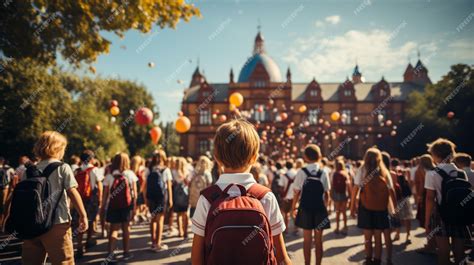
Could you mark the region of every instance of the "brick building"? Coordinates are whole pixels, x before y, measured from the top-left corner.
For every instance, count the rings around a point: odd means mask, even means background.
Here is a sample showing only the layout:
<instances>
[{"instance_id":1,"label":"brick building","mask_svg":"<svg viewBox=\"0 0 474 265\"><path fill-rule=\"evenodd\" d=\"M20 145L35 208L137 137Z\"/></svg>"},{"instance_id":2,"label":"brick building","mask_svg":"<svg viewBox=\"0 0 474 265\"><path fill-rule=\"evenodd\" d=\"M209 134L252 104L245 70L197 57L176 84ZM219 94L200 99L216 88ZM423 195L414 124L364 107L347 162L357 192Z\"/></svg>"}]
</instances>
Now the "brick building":
<instances>
[{"instance_id":1,"label":"brick building","mask_svg":"<svg viewBox=\"0 0 474 265\"><path fill-rule=\"evenodd\" d=\"M225 118L230 119L236 114L229 109L229 96L234 92L238 92L244 96L244 103L239 107L240 115L255 123L262 138L262 152L272 156L297 155L303 145L309 142L317 143L326 156L341 154L353 158L361 158L366 149L374 144L396 155L398 146L394 136L398 125L403 119L407 95L414 90L423 90L425 85L431 83L426 68L419 59L414 68L410 63L406 68L401 82L388 82L382 77L378 82L366 82L357 64L351 77L341 82L323 83L315 79L308 82L293 82L290 69L286 70L286 78L282 77L279 67L266 52L263 35L259 31L254 42L253 54L245 62L236 80L233 71L230 70L228 83L210 83L197 67L192 76L190 86L184 92L182 103L182 113L192 121L191 129L180 137L181 151L183 155L197 156L211 150L213 137L216 129ZM336 110L342 118L334 122L330 117ZM292 128L293 133L286 134L287 128Z\"/></svg>"}]
</instances>

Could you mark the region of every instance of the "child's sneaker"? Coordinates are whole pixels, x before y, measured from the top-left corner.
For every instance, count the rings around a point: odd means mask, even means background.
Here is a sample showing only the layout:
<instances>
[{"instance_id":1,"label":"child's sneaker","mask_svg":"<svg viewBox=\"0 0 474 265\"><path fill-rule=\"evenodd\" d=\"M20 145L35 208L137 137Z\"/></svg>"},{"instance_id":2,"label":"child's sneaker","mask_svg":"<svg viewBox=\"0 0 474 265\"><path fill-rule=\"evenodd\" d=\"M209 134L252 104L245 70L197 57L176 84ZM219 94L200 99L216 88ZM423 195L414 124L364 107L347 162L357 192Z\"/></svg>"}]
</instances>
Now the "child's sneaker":
<instances>
[{"instance_id":1,"label":"child's sneaker","mask_svg":"<svg viewBox=\"0 0 474 265\"><path fill-rule=\"evenodd\" d=\"M132 253L128 252L124 253L126 252L123 253L123 258L121 258L125 261L127 261L133 258L134 256Z\"/></svg>"},{"instance_id":2,"label":"child's sneaker","mask_svg":"<svg viewBox=\"0 0 474 265\"><path fill-rule=\"evenodd\" d=\"M165 251L169 249L168 245L164 244L160 244L162 245L158 247L156 247L154 251L157 252Z\"/></svg>"}]
</instances>

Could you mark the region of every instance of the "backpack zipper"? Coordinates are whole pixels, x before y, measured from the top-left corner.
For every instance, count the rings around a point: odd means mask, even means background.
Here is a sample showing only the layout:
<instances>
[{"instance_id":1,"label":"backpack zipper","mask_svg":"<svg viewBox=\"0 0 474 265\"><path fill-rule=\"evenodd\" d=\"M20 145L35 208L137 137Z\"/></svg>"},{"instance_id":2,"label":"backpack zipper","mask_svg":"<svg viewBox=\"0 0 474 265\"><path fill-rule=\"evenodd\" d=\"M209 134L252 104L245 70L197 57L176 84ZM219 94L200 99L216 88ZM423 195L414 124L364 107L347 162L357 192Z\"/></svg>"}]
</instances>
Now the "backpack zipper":
<instances>
[{"instance_id":1,"label":"backpack zipper","mask_svg":"<svg viewBox=\"0 0 474 265\"><path fill-rule=\"evenodd\" d=\"M40 208L40 210L41 216L44 221L43 205L39 192L37 190L33 191L35 192L38 198L39 202L39 204L42 206L38 208Z\"/></svg>"}]
</instances>

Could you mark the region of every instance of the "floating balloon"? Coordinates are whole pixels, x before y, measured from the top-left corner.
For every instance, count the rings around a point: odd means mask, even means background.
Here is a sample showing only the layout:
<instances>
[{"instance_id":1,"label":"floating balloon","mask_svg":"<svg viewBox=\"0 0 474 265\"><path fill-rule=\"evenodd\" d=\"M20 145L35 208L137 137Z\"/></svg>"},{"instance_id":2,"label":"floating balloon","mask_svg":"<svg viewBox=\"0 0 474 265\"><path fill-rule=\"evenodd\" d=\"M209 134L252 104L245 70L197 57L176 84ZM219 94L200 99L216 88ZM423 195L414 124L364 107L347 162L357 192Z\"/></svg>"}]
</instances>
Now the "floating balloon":
<instances>
[{"instance_id":1,"label":"floating balloon","mask_svg":"<svg viewBox=\"0 0 474 265\"><path fill-rule=\"evenodd\" d=\"M153 113L149 108L143 107L136 112L135 116L135 120L138 125L147 125L152 122L153 118Z\"/></svg>"},{"instance_id":2,"label":"floating balloon","mask_svg":"<svg viewBox=\"0 0 474 265\"><path fill-rule=\"evenodd\" d=\"M118 101L116 100L111 100L110 103L110 107L117 106L118 108Z\"/></svg>"},{"instance_id":3,"label":"floating balloon","mask_svg":"<svg viewBox=\"0 0 474 265\"><path fill-rule=\"evenodd\" d=\"M372 130L372 127L368 127L367 130L369 132L373 131Z\"/></svg>"},{"instance_id":4,"label":"floating balloon","mask_svg":"<svg viewBox=\"0 0 474 265\"><path fill-rule=\"evenodd\" d=\"M387 126L391 126L392 125L392 121L391 120L387 120L385 124Z\"/></svg>"},{"instance_id":5,"label":"floating balloon","mask_svg":"<svg viewBox=\"0 0 474 265\"><path fill-rule=\"evenodd\" d=\"M299 108L299 112L302 113L306 112L307 108L306 105L301 105Z\"/></svg>"},{"instance_id":6,"label":"floating balloon","mask_svg":"<svg viewBox=\"0 0 474 265\"><path fill-rule=\"evenodd\" d=\"M191 124L191 123L188 117L184 116L180 116L175 122L175 127L177 132L180 133L185 133L190 130Z\"/></svg>"},{"instance_id":7,"label":"floating balloon","mask_svg":"<svg viewBox=\"0 0 474 265\"><path fill-rule=\"evenodd\" d=\"M216 119L217 118L217 114L213 113L215 114L212 114L212 119Z\"/></svg>"},{"instance_id":8,"label":"floating balloon","mask_svg":"<svg viewBox=\"0 0 474 265\"><path fill-rule=\"evenodd\" d=\"M265 106L261 105L259 106L257 111L259 112L263 112L264 111L264 107Z\"/></svg>"},{"instance_id":9,"label":"floating balloon","mask_svg":"<svg viewBox=\"0 0 474 265\"><path fill-rule=\"evenodd\" d=\"M377 134L377 138L382 138L382 134Z\"/></svg>"},{"instance_id":10,"label":"floating balloon","mask_svg":"<svg viewBox=\"0 0 474 265\"><path fill-rule=\"evenodd\" d=\"M293 135L293 130L291 128L287 128L285 132L286 135L289 136Z\"/></svg>"},{"instance_id":11,"label":"floating balloon","mask_svg":"<svg viewBox=\"0 0 474 265\"><path fill-rule=\"evenodd\" d=\"M231 94L229 98L229 102L237 107L241 106L244 100L243 96L239 92L235 92Z\"/></svg>"},{"instance_id":12,"label":"floating balloon","mask_svg":"<svg viewBox=\"0 0 474 265\"><path fill-rule=\"evenodd\" d=\"M379 122L383 121L384 117L382 114L378 114L377 118Z\"/></svg>"},{"instance_id":13,"label":"floating balloon","mask_svg":"<svg viewBox=\"0 0 474 265\"><path fill-rule=\"evenodd\" d=\"M344 112L341 116L341 120L346 120L347 118L347 116Z\"/></svg>"},{"instance_id":14,"label":"floating balloon","mask_svg":"<svg viewBox=\"0 0 474 265\"><path fill-rule=\"evenodd\" d=\"M120 109L116 106L112 106L110 109L110 111L111 115L116 116L120 113Z\"/></svg>"},{"instance_id":15,"label":"floating balloon","mask_svg":"<svg viewBox=\"0 0 474 265\"><path fill-rule=\"evenodd\" d=\"M116 120L116 117L111 117L110 120L113 124Z\"/></svg>"},{"instance_id":16,"label":"floating balloon","mask_svg":"<svg viewBox=\"0 0 474 265\"><path fill-rule=\"evenodd\" d=\"M336 111L331 114L331 118L334 122L335 121L339 120L340 117L340 113Z\"/></svg>"},{"instance_id":17,"label":"floating balloon","mask_svg":"<svg viewBox=\"0 0 474 265\"><path fill-rule=\"evenodd\" d=\"M101 126L97 124L97 125L94 126L95 133L96 132L100 132L101 130Z\"/></svg>"},{"instance_id":18,"label":"floating balloon","mask_svg":"<svg viewBox=\"0 0 474 265\"><path fill-rule=\"evenodd\" d=\"M152 142L152 143L156 145L158 142L162 134L162 131L160 127L156 126L157 127L154 127L149 131Z\"/></svg>"},{"instance_id":19,"label":"floating balloon","mask_svg":"<svg viewBox=\"0 0 474 265\"><path fill-rule=\"evenodd\" d=\"M397 134L396 131L392 130L394 131L391 131L390 135L393 136L395 136Z\"/></svg>"},{"instance_id":20,"label":"floating balloon","mask_svg":"<svg viewBox=\"0 0 474 265\"><path fill-rule=\"evenodd\" d=\"M284 112L280 114L280 116L282 120L286 120L288 118L288 114Z\"/></svg>"},{"instance_id":21,"label":"floating balloon","mask_svg":"<svg viewBox=\"0 0 474 265\"><path fill-rule=\"evenodd\" d=\"M223 114L219 116L219 121L223 123L224 122L228 119L227 118L225 114Z\"/></svg>"},{"instance_id":22,"label":"floating balloon","mask_svg":"<svg viewBox=\"0 0 474 265\"><path fill-rule=\"evenodd\" d=\"M359 119L356 115L353 119L354 121L358 121Z\"/></svg>"},{"instance_id":23,"label":"floating balloon","mask_svg":"<svg viewBox=\"0 0 474 265\"><path fill-rule=\"evenodd\" d=\"M155 63L153 62L149 62L148 65L148 67L152 68L155 67Z\"/></svg>"},{"instance_id":24,"label":"floating balloon","mask_svg":"<svg viewBox=\"0 0 474 265\"><path fill-rule=\"evenodd\" d=\"M452 119L455 115L455 113L451 111L447 113L447 117L450 119Z\"/></svg>"}]
</instances>

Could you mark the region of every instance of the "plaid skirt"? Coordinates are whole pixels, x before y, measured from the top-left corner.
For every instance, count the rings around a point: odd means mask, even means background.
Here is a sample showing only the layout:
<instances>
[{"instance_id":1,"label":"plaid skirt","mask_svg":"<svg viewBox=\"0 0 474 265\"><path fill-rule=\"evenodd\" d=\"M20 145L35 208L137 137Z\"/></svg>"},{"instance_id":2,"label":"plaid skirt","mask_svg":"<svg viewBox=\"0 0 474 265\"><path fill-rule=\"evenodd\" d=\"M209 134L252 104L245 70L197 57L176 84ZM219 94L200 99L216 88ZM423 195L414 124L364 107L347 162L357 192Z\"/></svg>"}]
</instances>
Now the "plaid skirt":
<instances>
[{"instance_id":1,"label":"plaid skirt","mask_svg":"<svg viewBox=\"0 0 474 265\"><path fill-rule=\"evenodd\" d=\"M436 205L433 209L433 213L430 219L430 226L431 232L434 236L445 237L450 237L464 239L471 239L471 234L470 230L468 226L460 226L445 224L442 219Z\"/></svg>"}]
</instances>

